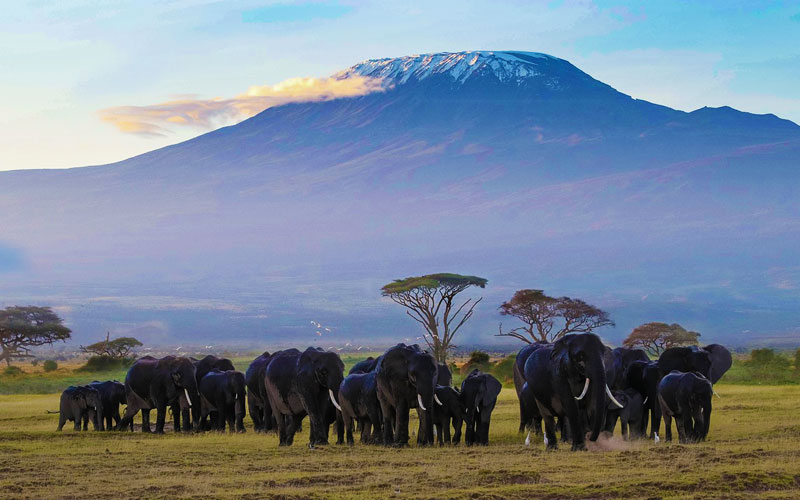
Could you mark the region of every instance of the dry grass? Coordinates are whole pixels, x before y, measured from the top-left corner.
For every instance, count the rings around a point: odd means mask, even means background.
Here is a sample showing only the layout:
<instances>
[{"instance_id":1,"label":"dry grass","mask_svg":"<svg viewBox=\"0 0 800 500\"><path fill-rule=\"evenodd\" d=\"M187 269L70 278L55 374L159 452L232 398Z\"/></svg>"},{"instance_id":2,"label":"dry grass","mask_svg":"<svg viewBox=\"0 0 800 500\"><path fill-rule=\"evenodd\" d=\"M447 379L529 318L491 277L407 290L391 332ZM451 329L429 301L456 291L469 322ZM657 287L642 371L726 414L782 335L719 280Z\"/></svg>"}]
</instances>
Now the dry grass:
<instances>
[{"instance_id":1,"label":"dry grass","mask_svg":"<svg viewBox=\"0 0 800 500\"><path fill-rule=\"evenodd\" d=\"M75 433L69 430L56 434L57 415L45 415L45 409L58 409L58 395L22 395L0 396L0 497L5 498L338 498L624 498L800 498L800 423L796 414L800 398L800 386L751 387L726 385L718 387L724 399L716 400L709 442L691 446L650 442L628 443L613 439L588 452L573 453L566 449L546 454L540 441L527 449L517 433L517 406L514 391L506 388L495 411L489 448L467 447L390 449L364 446L333 446L312 450L303 445L308 437L303 433L292 448L278 448L275 435L153 435L118 433Z\"/></svg>"}]
</instances>

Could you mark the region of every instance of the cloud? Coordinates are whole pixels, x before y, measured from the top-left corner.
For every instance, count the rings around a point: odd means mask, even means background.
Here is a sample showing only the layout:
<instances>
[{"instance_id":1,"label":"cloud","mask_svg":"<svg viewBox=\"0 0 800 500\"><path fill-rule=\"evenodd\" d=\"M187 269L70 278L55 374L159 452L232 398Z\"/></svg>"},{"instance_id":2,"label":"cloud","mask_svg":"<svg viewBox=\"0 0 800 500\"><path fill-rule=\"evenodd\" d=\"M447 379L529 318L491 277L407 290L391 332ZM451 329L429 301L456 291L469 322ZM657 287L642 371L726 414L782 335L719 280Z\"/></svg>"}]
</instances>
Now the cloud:
<instances>
[{"instance_id":1,"label":"cloud","mask_svg":"<svg viewBox=\"0 0 800 500\"><path fill-rule=\"evenodd\" d=\"M99 111L100 119L115 126L119 131L148 137L165 136L171 132L171 127L194 127L208 130L248 118L268 108L294 102L313 102L359 96L386 90L382 79L356 75L345 78L292 78L274 85L252 86L244 93L232 98L215 98L209 99L183 98L152 105L138 106L122 106L107 108Z\"/></svg>"},{"instance_id":2,"label":"cloud","mask_svg":"<svg viewBox=\"0 0 800 500\"><path fill-rule=\"evenodd\" d=\"M317 19L335 19L350 12L354 9L349 6L340 5L336 3L331 4L318 2L313 2L309 3L277 4L252 9L242 12L242 21L246 23L265 23L298 22L309 21Z\"/></svg>"}]
</instances>

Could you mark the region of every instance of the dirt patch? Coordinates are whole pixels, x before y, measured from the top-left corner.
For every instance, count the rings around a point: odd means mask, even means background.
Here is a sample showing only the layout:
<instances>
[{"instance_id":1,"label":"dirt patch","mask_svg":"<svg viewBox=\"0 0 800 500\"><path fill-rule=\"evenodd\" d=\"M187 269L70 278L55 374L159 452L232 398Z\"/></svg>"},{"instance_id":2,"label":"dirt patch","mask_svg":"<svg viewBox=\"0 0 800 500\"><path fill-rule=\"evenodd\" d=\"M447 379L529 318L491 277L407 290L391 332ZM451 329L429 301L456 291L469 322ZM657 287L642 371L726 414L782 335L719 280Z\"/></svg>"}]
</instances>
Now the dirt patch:
<instances>
[{"instance_id":1,"label":"dirt patch","mask_svg":"<svg viewBox=\"0 0 800 500\"><path fill-rule=\"evenodd\" d=\"M776 473L739 472L741 473L725 473L721 475L721 479L724 483L729 484L732 489L739 491L755 492L792 489L800 486L800 475L793 475Z\"/></svg>"}]
</instances>

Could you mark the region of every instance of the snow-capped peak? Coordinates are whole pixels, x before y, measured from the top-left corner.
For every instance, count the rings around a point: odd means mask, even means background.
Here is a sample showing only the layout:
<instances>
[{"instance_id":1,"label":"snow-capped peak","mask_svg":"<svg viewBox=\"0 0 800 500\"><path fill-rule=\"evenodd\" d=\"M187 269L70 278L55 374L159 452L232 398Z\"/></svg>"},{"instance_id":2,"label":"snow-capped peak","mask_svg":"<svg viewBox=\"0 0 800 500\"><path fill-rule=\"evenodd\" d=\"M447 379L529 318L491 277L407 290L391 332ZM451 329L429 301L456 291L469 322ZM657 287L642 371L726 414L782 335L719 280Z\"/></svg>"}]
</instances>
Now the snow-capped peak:
<instances>
[{"instance_id":1,"label":"snow-capped peak","mask_svg":"<svg viewBox=\"0 0 800 500\"><path fill-rule=\"evenodd\" d=\"M447 52L416 55L403 57L368 60L355 65L333 76L340 78L346 78L356 75L382 79L395 84L403 84L411 80L422 80L431 76L444 74L450 76L454 82L463 83L474 74L493 73L500 82L516 82L542 75L538 67L540 61L562 61L559 59L542 53L509 51L468 51L452 53Z\"/></svg>"}]
</instances>

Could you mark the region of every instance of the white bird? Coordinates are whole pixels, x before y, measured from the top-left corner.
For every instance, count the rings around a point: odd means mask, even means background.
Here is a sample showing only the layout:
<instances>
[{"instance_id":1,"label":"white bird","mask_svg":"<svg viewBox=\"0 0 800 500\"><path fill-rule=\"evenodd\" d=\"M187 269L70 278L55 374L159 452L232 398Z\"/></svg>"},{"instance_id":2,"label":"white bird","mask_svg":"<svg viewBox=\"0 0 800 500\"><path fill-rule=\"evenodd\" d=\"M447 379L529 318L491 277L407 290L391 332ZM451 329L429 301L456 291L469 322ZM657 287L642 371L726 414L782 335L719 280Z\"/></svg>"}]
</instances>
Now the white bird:
<instances>
[{"instance_id":1,"label":"white bird","mask_svg":"<svg viewBox=\"0 0 800 500\"><path fill-rule=\"evenodd\" d=\"M659 443L660 441L660 439L657 433L654 433L654 441L655 443Z\"/></svg>"},{"instance_id":2,"label":"white bird","mask_svg":"<svg viewBox=\"0 0 800 500\"><path fill-rule=\"evenodd\" d=\"M325 327L324 330L329 332L332 330L329 328Z\"/></svg>"},{"instance_id":3,"label":"white bird","mask_svg":"<svg viewBox=\"0 0 800 500\"><path fill-rule=\"evenodd\" d=\"M321 337L322 335L322 333L318 331L317 330L316 334Z\"/></svg>"},{"instance_id":4,"label":"white bird","mask_svg":"<svg viewBox=\"0 0 800 500\"><path fill-rule=\"evenodd\" d=\"M180 346L175 349L177 351L179 351L180 350L182 346Z\"/></svg>"},{"instance_id":5,"label":"white bird","mask_svg":"<svg viewBox=\"0 0 800 500\"><path fill-rule=\"evenodd\" d=\"M529 431L525 440L525 446L530 446L530 439L531 431Z\"/></svg>"},{"instance_id":6,"label":"white bird","mask_svg":"<svg viewBox=\"0 0 800 500\"><path fill-rule=\"evenodd\" d=\"M544 443L546 447L549 443L548 439L546 435L544 435Z\"/></svg>"},{"instance_id":7,"label":"white bird","mask_svg":"<svg viewBox=\"0 0 800 500\"><path fill-rule=\"evenodd\" d=\"M363 347L364 346L359 346L357 349L357 351L360 351Z\"/></svg>"}]
</instances>

